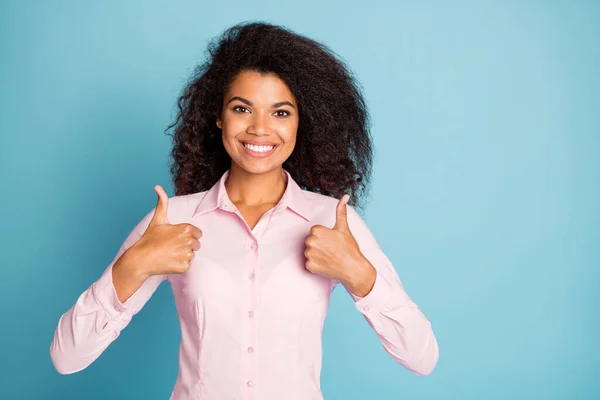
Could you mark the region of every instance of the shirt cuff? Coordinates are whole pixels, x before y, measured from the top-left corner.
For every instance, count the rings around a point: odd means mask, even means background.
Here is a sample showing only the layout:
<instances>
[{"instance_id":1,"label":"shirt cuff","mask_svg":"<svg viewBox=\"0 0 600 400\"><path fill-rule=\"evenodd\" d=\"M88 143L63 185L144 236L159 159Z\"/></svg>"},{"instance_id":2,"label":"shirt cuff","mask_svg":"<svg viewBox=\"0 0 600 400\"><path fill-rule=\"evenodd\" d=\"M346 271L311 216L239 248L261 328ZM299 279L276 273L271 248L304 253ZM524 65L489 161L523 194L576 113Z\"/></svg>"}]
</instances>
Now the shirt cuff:
<instances>
[{"instance_id":1,"label":"shirt cuff","mask_svg":"<svg viewBox=\"0 0 600 400\"><path fill-rule=\"evenodd\" d=\"M127 302L123 303L119 300L112 279L112 270L114 263L107 268L103 274L93 285L93 293L96 300L103 308L108 313L111 318L118 316L127 310Z\"/></svg>"},{"instance_id":2,"label":"shirt cuff","mask_svg":"<svg viewBox=\"0 0 600 400\"><path fill-rule=\"evenodd\" d=\"M391 289L389 284L381 274L377 271L375 282L370 292L364 297L359 297L351 293L350 293L355 301L356 308L363 313L367 312L373 309L380 310L386 305L389 298Z\"/></svg>"}]
</instances>

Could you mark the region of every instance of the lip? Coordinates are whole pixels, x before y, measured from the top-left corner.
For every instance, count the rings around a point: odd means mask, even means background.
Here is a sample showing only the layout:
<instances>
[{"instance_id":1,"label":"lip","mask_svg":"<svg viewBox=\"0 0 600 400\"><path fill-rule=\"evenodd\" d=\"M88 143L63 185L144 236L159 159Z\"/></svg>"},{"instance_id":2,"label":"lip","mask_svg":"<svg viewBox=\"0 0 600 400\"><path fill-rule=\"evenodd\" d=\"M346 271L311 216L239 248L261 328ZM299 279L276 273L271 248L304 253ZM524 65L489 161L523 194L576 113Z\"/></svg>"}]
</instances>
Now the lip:
<instances>
[{"instance_id":1,"label":"lip","mask_svg":"<svg viewBox=\"0 0 600 400\"><path fill-rule=\"evenodd\" d=\"M263 143L255 141L241 141L239 142L244 152L248 155L254 158L264 158L269 156L275 152L278 149L279 145L274 143L267 143L263 142ZM263 153L255 152L253 151L244 146L244 142L245 143L251 144L259 146L261 145L265 146L269 146L271 145L275 147L271 150L267 152L261 152Z\"/></svg>"}]
</instances>

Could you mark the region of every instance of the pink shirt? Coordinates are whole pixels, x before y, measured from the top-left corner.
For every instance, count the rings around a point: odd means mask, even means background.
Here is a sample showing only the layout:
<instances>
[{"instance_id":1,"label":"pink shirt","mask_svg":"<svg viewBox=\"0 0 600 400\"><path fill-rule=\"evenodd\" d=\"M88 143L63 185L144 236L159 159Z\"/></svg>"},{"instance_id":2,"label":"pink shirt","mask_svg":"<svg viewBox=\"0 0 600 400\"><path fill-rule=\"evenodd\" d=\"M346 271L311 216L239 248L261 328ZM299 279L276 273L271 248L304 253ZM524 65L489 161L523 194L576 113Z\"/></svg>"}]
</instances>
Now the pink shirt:
<instances>
[{"instance_id":1,"label":"pink shirt","mask_svg":"<svg viewBox=\"0 0 600 400\"><path fill-rule=\"evenodd\" d=\"M55 367L62 374L74 373L87 367L114 341L165 279L172 287L181 326L178 376L170 399L231 400L235 399L290 400L323 399L320 387L323 324L328 310L330 294L339 282L309 272L305 267L305 241L312 225L334 227L338 199L301 189L287 171L282 170L288 185L279 203L263 215L252 231L228 197L224 184L229 171L208 191L169 198L168 219L171 224L184 223L194 224L202 230L201 246L186 273L152 276L124 303L119 302L112 281L112 266L125 250L137 242L146 229L154 213L154 208L133 229L102 276L86 290L60 319L50 349L50 354ZM430 323L406 293L394 268L357 212L347 205L348 224L364 255L377 270L374 288L362 299L348 292L390 356L417 375L428 375L438 361L438 346Z\"/></svg>"}]
</instances>

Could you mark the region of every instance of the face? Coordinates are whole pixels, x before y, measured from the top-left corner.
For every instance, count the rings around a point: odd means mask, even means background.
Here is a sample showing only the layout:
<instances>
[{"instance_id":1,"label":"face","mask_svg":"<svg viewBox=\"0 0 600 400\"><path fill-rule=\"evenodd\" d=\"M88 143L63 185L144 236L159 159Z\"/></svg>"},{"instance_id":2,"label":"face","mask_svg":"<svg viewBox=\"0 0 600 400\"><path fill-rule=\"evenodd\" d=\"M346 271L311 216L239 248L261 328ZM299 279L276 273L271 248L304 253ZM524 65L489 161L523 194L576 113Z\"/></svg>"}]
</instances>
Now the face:
<instances>
[{"instance_id":1,"label":"face","mask_svg":"<svg viewBox=\"0 0 600 400\"><path fill-rule=\"evenodd\" d=\"M298 107L295 98L285 83L274 74L263 74L252 71L243 71L234 78L225 94L222 113L216 124L222 131L222 138L225 149L232 159L232 169L239 168L254 174L261 174L280 168L284 162L291 154L295 146L298 123Z\"/></svg>"}]
</instances>

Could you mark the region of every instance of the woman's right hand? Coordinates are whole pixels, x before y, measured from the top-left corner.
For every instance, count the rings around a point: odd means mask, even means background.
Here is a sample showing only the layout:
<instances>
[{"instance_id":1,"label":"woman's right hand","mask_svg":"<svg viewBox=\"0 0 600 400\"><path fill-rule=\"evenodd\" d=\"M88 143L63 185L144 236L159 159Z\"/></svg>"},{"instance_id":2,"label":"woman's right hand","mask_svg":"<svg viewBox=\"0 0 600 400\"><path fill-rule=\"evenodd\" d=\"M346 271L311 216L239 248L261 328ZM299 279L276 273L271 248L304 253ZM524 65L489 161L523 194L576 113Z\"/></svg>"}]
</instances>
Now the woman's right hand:
<instances>
[{"instance_id":1,"label":"woman's right hand","mask_svg":"<svg viewBox=\"0 0 600 400\"><path fill-rule=\"evenodd\" d=\"M185 272L189 269L196 250L201 249L199 240L202 235L202 231L192 224L184 223L174 225L170 224L167 218L168 202L168 196L161 186L157 184L154 188L158 196L158 202L153 216L146 230L139 240L126 251L127 255L123 261L128 265L121 268L135 271L136 275L146 278L153 275L170 274L180 274Z\"/></svg>"}]
</instances>

